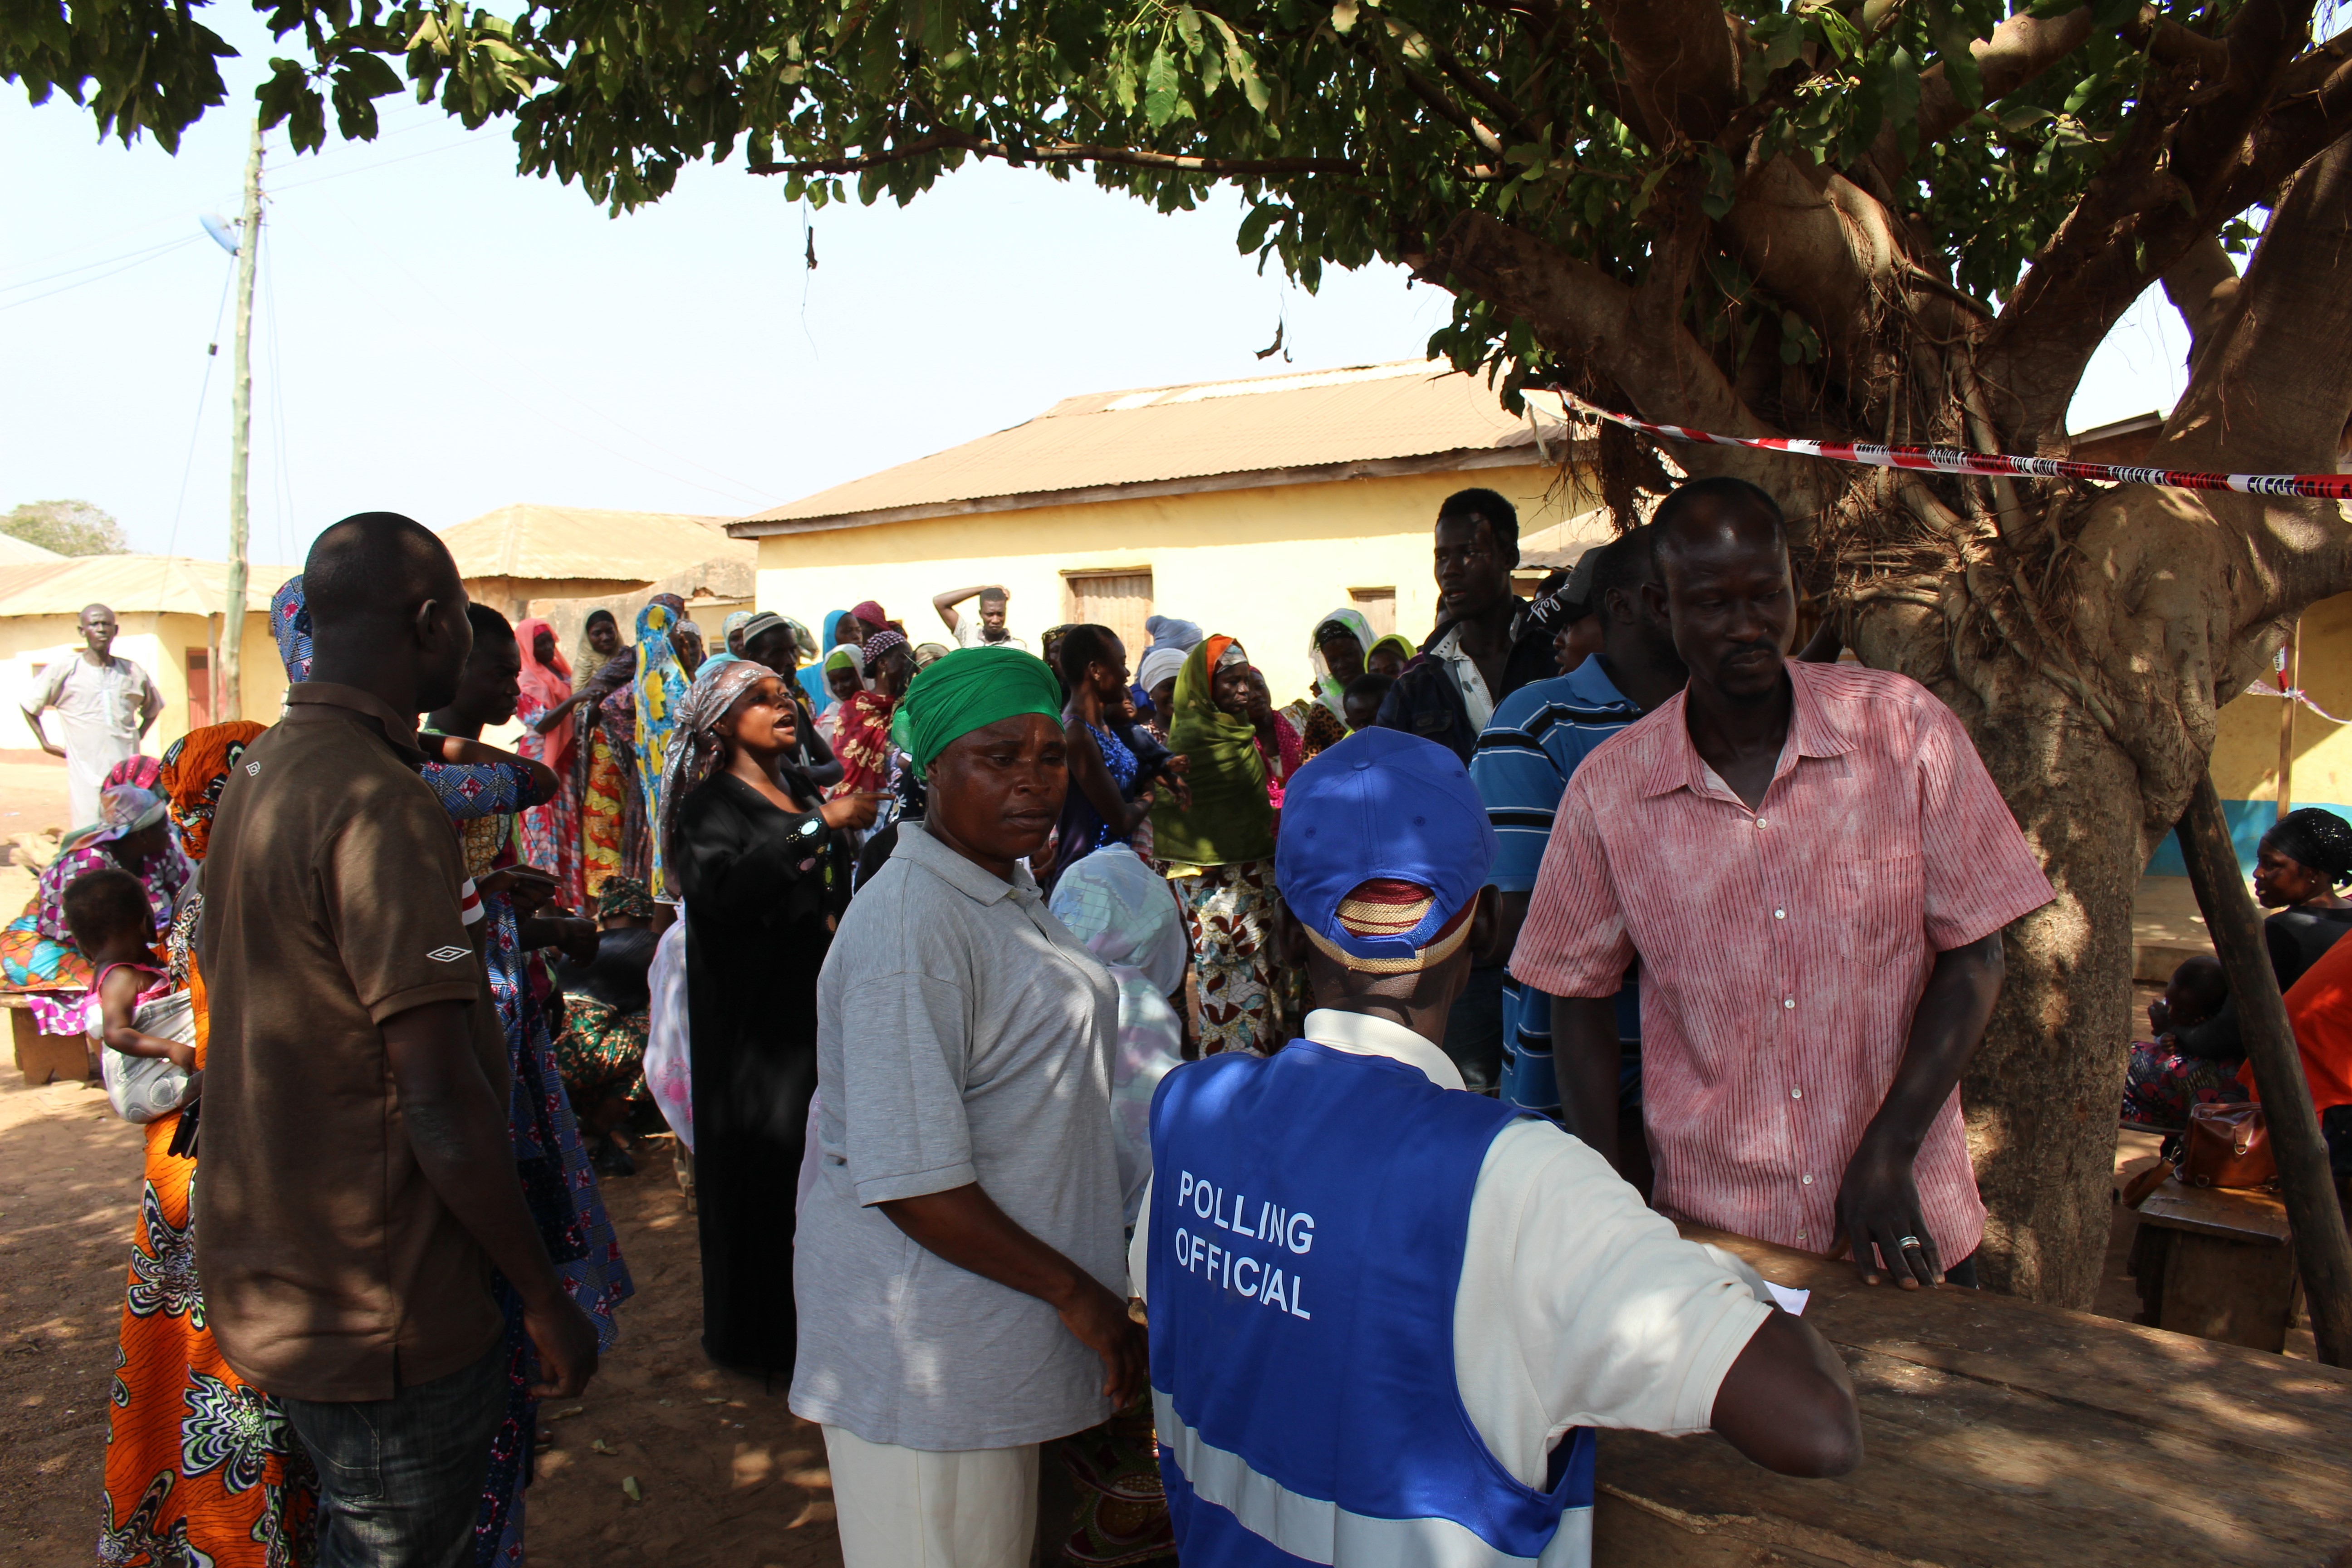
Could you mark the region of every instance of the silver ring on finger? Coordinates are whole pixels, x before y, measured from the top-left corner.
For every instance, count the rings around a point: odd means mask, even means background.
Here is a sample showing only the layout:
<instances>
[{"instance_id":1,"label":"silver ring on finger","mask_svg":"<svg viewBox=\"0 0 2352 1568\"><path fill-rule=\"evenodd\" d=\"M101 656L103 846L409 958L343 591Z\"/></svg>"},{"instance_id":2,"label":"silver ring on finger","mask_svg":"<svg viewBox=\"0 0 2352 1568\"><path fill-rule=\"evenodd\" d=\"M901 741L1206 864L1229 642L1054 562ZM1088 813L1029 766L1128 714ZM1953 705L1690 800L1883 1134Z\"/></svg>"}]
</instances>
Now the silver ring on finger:
<instances>
[{"instance_id":1,"label":"silver ring on finger","mask_svg":"<svg viewBox=\"0 0 2352 1568\"><path fill-rule=\"evenodd\" d=\"M1902 1250L1908 1250L1916 1248L1923 1248L1923 1244L1920 1238L1915 1236L1907 1236L1898 1239L1898 1248Z\"/></svg>"}]
</instances>

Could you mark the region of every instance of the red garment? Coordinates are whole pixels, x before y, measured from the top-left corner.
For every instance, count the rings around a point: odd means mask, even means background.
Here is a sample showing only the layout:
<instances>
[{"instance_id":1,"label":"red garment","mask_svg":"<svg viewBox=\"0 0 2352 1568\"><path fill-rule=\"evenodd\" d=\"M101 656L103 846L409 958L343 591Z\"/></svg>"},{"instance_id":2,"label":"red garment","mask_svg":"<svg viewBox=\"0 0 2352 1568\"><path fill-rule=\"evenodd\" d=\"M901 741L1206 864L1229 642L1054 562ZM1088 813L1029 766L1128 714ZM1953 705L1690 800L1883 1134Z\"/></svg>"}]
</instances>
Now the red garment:
<instances>
[{"instance_id":1,"label":"red garment","mask_svg":"<svg viewBox=\"0 0 2352 1568\"><path fill-rule=\"evenodd\" d=\"M2053 890L1956 717L1920 685L1892 672L1790 663L1794 703L1790 735L1759 809L1751 812L1696 754L1678 695L1602 744L1575 772L1559 808L1510 973L1555 996L1613 996L1638 952L1641 963L1643 1100L1660 1209L1757 1238L1824 1253L1833 1245L1835 1197L1847 1163L1891 1084L1935 953L1978 941L2052 900ZM1924 1216L1943 1260L1958 1261L1977 1249L1984 1225L1955 1093L1935 1117L1914 1167Z\"/></svg>"},{"instance_id":2,"label":"red garment","mask_svg":"<svg viewBox=\"0 0 2352 1568\"><path fill-rule=\"evenodd\" d=\"M534 647L539 631L553 631L546 620L533 616L517 623L515 631L521 656L520 689L534 700L542 710L551 710L572 696L572 668L557 643L551 662L543 665L536 658ZM575 727L572 716L569 713L544 735L544 761L561 778L572 772Z\"/></svg>"},{"instance_id":3,"label":"red garment","mask_svg":"<svg viewBox=\"0 0 2352 1568\"><path fill-rule=\"evenodd\" d=\"M2338 940L2288 989L2284 999L2317 1113L2352 1101L2352 943ZM2256 1088L2250 1060L2239 1069L2239 1081L2252 1090Z\"/></svg>"}]
</instances>

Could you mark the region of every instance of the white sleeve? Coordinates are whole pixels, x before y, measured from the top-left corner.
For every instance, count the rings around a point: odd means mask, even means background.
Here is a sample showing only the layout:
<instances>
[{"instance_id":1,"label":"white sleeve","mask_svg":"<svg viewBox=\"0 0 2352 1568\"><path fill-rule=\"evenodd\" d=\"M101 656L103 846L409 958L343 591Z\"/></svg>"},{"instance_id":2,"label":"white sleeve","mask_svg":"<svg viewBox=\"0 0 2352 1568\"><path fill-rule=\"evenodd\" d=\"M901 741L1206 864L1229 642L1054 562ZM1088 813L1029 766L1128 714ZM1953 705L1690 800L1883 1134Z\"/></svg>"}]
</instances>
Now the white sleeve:
<instances>
[{"instance_id":1,"label":"white sleeve","mask_svg":"<svg viewBox=\"0 0 2352 1568\"><path fill-rule=\"evenodd\" d=\"M1476 1187L1455 1316L1456 1372L1474 1423L1507 1468L1539 1486L1549 1449L1560 1434L1580 1425L1683 1434L1708 1429L1721 1379L1771 1310L1721 1256L1681 1238L1672 1222L1650 1209L1598 1153L1549 1122L1527 1121L1505 1130L1490 1148Z\"/></svg>"},{"instance_id":2,"label":"white sleeve","mask_svg":"<svg viewBox=\"0 0 2352 1568\"><path fill-rule=\"evenodd\" d=\"M1151 1194L1150 1178L1147 1177L1141 1206L1137 1218L1128 1254L1128 1295L1137 1299L1147 1299L1149 1244L1148 1237Z\"/></svg>"}]
</instances>

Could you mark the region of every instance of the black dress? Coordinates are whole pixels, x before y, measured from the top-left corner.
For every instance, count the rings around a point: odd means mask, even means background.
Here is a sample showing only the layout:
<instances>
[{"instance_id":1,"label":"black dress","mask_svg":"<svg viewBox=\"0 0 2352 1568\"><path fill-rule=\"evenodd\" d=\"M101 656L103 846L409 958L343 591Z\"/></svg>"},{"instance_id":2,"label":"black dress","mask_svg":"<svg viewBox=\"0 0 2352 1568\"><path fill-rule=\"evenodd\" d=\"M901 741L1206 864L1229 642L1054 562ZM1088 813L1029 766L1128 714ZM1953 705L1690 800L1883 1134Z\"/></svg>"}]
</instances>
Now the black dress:
<instances>
[{"instance_id":1,"label":"black dress","mask_svg":"<svg viewBox=\"0 0 2352 1568\"><path fill-rule=\"evenodd\" d=\"M795 1357L796 1320L793 1289L794 1202L811 1101L816 1087L816 986L828 945L824 871L838 836L814 811L785 813L740 780L721 773L680 804L675 868L684 897L698 1226L702 1264L705 1353L719 1364L789 1380ZM805 778L788 770L785 785L799 799L818 798Z\"/></svg>"},{"instance_id":2,"label":"black dress","mask_svg":"<svg viewBox=\"0 0 2352 1568\"><path fill-rule=\"evenodd\" d=\"M2269 915L2263 925L2265 945L2281 993L2284 993L2352 927L2352 905L2315 909L2290 907ZM2227 998L2210 1021L2173 1030L2174 1047L2185 1057L2226 1061L2242 1060L2246 1055L2239 1014L2233 996Z\"/></svg>"}]
</instances>

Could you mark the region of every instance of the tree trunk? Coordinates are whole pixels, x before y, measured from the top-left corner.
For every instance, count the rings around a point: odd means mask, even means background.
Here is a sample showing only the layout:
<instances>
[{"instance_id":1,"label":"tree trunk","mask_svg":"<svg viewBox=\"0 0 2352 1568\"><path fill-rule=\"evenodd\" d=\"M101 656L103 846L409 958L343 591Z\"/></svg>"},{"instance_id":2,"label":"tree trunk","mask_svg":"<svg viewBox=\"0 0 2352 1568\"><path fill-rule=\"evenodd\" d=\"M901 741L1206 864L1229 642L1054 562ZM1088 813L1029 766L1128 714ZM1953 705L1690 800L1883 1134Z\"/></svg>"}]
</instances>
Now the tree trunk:
<instances>
[{"instance_id":1,"label":"tree trunk","mask_svg":"<svg viewBox=\"0 0 2352 1568\"><path fill-rule=\"evenodd\" d=\"M2050 876L2057 900L2012 926L2005 937L2007 976L1990 1026L1963 1080L1962 1100L1973 1160L1989 1221L1979 1265L1984 1286L2077 1309L2092 1306L2107 1247L2120 1091L2132 1029L2132 897L2147 854L2137 772L2127 755L2102 731L2035 680L2019 700L1987 708L1970 726L1979 752Z\"/></svg>"}]
</instances>

